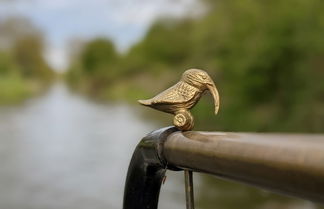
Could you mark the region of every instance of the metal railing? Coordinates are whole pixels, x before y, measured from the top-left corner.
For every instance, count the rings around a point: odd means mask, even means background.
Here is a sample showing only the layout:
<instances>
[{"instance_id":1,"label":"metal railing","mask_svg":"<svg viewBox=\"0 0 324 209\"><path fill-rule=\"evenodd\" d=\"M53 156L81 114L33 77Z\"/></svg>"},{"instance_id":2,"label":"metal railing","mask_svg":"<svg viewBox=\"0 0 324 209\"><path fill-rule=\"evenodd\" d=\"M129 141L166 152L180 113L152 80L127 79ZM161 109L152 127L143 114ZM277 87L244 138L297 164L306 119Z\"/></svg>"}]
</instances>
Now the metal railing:
<instances>
[{"instance_id":1,"label":"metal railing","mask_svg":"<svg viewBox=\"0 0 324 209\"><path fill-rule=\"evenodd\" d=\"M157 209L160 188L166 169L177 170L187 169L196 172L202 172L251 185L278 193L301 198L315 202L324 203L324 135L306 134L277 134L243 133L205 132L197 132L193 131L181 132L172 127L155 131L144 137L135 150L129 168L126 180L123 209Z\"/></svg>"}]
</instances>

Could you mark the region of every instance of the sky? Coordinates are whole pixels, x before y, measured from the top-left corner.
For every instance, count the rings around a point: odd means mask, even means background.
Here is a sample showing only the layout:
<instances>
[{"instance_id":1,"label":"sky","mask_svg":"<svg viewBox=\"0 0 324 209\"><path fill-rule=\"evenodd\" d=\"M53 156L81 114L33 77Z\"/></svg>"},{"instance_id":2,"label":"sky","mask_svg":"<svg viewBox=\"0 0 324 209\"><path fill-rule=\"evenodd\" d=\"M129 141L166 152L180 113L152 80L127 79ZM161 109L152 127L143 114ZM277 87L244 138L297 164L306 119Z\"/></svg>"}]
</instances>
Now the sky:
<instances>
[{"instance_id":1,"label":"sky","mask_svg":"<svg viewBox=\"0 0 324 209\"><path fill-rule=\"evenodd\" d=\"M73 39L88 40L97 37L107 37L113 41L120 52L125 52L131 46L142 38L152 23L162 16L182 17L188 15L194 15L198 10L199 5L197 0L0 0L0 18L5 18L11 16L23 16L29 19L42 30L45 35L47 46L44 56L52 67L58 70L63 70L68 66L69 44Z\"/></svg>"}]
</instances>

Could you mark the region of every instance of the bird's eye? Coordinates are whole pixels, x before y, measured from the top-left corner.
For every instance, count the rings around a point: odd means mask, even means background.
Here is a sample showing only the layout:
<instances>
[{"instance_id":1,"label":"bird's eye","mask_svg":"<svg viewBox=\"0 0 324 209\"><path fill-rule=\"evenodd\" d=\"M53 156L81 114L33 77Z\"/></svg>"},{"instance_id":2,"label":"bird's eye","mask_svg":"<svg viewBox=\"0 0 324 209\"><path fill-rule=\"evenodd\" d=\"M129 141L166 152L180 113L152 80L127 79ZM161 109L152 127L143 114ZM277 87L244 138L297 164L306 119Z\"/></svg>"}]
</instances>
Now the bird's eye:
<instances>
[{"instance_id":1,"label":"bird's eye","mask_svg":"<svg viewBox=\"0 0 324 209\"><path fill-rule=\"evenodd\" d=\"M200 77L204 80L208 77L205 75L200 75Z\"/></svg>"}]
</instances>

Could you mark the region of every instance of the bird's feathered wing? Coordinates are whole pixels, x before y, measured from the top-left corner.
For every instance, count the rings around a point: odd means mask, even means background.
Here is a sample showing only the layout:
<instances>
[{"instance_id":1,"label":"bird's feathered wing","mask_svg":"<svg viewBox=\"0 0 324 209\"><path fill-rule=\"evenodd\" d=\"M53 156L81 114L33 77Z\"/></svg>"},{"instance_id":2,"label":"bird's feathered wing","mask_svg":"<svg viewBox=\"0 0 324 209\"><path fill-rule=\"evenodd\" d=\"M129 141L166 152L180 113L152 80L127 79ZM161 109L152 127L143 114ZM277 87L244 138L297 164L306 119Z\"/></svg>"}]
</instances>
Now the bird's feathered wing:
<instances>
[{"instance_id":1,"label":"bird's feathered wing","mask_svg":"<svg viewBox=\"0 0 324 209\"><path fill-rule=\"evenodd\" d=\"M147 100L139 100L139 104L140 103L144 105L165 104L172 104L186 102L192 99L199 91L198 89L182 81L181 81L152 98Z\"/></svg>"}]
</instances>

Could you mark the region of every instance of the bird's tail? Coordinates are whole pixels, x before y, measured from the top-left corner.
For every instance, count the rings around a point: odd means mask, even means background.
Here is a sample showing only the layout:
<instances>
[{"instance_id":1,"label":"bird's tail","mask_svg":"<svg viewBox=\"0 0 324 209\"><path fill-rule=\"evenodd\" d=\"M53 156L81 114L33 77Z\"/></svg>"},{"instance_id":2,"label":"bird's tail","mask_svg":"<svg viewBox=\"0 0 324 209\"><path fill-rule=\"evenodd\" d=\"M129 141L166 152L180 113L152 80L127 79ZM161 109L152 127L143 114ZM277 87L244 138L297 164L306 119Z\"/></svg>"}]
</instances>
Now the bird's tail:
<instances>
[{"instance_id":1,"label":"bird's tail","mask_svg":"<svg viewBox=\"0 0 324 209\"><path fill-rule=\"evenodd\" d=\"M151 104L150 100L138 100L139 103L145 106L149 106Z\"/></svg>"}]
</instances>

